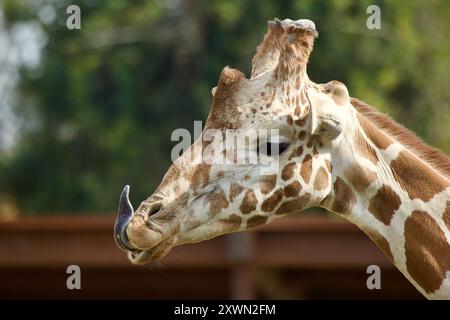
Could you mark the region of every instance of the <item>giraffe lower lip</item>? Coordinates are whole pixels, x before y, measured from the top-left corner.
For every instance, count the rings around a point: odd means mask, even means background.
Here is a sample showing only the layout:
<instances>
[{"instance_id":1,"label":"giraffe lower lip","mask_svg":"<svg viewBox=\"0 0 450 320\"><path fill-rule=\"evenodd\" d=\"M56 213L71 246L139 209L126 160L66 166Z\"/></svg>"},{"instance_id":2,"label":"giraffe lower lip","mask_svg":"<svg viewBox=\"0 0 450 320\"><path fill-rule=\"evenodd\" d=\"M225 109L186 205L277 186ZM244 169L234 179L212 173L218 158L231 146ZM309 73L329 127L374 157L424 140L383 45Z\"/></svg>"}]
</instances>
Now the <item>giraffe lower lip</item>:
<instances>
[{"instance_id":1,"label":"giraffe lower lip","mask_svg":"<svg viewBox=\"0 0 450 320\"><path fill-rule=\"evenodd\" d=\"M163 258L172 248L173 247L172 243L167 241L163 241L151 249L139 251L137 254L130 253L130 259L133 264L142 264Z\"/></svg>"},{"instance_id":2,"label":"giraffe lower lip","mask_svg":"<svg viewBox=\"0 0 450 320\"><path fill-rule=\"evenodd\" d=\"M150 249L151 250L140 251L138 254L134 255L130 255L130 259L133 264L142 264L150 260L152 256L152 250Z\"/></svg>"}]
</instances>

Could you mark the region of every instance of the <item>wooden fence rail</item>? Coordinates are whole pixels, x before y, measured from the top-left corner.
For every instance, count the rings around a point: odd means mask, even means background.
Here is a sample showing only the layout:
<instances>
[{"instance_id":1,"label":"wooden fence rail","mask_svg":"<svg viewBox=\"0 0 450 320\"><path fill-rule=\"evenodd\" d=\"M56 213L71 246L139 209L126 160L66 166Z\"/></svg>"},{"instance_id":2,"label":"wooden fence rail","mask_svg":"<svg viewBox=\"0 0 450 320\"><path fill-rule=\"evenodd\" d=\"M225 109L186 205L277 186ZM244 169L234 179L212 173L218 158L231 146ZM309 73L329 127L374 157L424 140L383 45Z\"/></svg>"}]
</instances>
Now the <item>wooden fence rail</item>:
<instances>
[{"instance_id":1,"label":"wooden fence rail","mask_svg":"<svg viewBox=\"0 0 450 320\"><path fill-rule=\"evenodd\" d=\"M56 216L38 216L0 223L0 298L251 298L421 298L415 290L359 229L343 220L317 215L309 215L298 218L285 218L250 232L231 234L200 243L177 247L162 261L149 266L132 266L126 258L125 253L116 247L112 235L114 215L74 216ZM382 272L382 290L368 290L366 286L366 267L372 264L380 265ZM68 290L66 286L66 267L73 264L79 265L82 271L82 290Z\"/></svg>"}]
</instances>

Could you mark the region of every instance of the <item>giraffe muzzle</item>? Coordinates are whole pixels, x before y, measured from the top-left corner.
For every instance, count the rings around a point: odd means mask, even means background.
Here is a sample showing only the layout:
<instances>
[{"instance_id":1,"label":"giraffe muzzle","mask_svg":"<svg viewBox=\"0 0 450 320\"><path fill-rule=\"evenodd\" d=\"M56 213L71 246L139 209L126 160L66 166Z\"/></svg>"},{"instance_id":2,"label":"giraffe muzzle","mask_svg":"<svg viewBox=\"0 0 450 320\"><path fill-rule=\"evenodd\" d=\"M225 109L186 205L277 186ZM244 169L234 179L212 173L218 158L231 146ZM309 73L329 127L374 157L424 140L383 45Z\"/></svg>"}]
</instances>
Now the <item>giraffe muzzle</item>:
<instances>
[{"instance_id":1,"label":"giraffe muzzle","mask_svg":"<svg viewBox=\"0 0 450 320\"><path fill-rule=\"evenodd\" d=\"M160 245L165 239L163 236L163 230L157 227L157 225L148 220L145 215L140 212L135 212L129 199L129 186L127 185L121 193L119 207L114 229L114 238L118 246L125 251L137 253L154 249Z\"/></svg>"}]
</instances>

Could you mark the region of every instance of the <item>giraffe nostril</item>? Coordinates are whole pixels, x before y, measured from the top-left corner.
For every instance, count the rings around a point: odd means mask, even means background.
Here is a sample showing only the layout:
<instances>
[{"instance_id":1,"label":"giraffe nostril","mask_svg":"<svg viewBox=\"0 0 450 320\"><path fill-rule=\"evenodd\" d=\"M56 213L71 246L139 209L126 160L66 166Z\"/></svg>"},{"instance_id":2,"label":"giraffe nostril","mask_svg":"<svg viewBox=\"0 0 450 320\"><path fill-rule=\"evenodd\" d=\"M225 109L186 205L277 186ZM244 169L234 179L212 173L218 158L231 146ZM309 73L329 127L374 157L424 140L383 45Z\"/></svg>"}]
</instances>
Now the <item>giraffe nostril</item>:
<instances>
[{"instance_id":1,"label":"giraffe nostril","mask_svg":"<svg viewBox=\"0 0 450 320\"><path fill-rule=\"evenodd\" d=\"M150 216L154 215L160 211L162 207L162 203L160 202L156 202L158 203L153 203L150 208L148 212L148 216L150 217Z\"/></svg>"}]
</instances>

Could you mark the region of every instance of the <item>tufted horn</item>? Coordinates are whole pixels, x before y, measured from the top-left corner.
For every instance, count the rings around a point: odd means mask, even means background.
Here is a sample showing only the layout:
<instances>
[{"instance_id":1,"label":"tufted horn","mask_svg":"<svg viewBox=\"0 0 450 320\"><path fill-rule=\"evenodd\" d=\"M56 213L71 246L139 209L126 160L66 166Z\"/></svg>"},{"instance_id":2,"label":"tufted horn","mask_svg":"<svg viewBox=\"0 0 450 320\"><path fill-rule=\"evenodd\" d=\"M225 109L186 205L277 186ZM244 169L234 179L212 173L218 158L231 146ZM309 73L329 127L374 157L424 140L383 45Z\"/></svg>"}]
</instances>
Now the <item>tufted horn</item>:
<instances>
[{"instance_id":1,"label":"tufted horn","mask_svg":"<svg viewBox=\"0 0 450 320\"><path fill-rule=\"evenodd\" d=\"M276 18L268 23L268 30L262 43L258 46L257 51L252 61L252 71L251 78L255 78L265 72L269 71L276 70L275 76L289 77L290 74L295 74L306 70L306 65L313 47L314 40L318 35L313 21L305 19L294 20L286 19L282 21Z\"/></svg>"},{"instance_id":2,"label":"tufted horn","mask_svg":"<svg viewBox=\"0 0 450 320\"><path fill-rule=\"evenodd\" d=\"M213 96L213 101L210 112L208 122L210 126L205 128L209 129L224 126L232 129L238 120L235 110L236 106L235 100L237 95L247 87L247 80L241 71L226 66L222 71L220 77L217 87L214 88L212 92Z\"/></svg>"},{"instance_id":3,"label":"tufted horn","mask_svg":"<svg viewBox=\"0 0 450 320\"><path fill-rule=\"evenodd\" d=\"M256 50L257 50L252 60L252 67L251 78L255 78L264 73L275 69L278 63L281 45L280 40L284 32L284 30L279 19L275 18L275 20L267 21L268 29L266 34L263 40Z\"/></svg>"}]
</instances>

